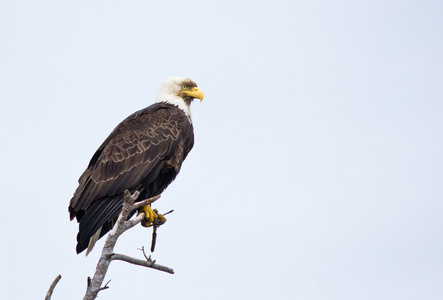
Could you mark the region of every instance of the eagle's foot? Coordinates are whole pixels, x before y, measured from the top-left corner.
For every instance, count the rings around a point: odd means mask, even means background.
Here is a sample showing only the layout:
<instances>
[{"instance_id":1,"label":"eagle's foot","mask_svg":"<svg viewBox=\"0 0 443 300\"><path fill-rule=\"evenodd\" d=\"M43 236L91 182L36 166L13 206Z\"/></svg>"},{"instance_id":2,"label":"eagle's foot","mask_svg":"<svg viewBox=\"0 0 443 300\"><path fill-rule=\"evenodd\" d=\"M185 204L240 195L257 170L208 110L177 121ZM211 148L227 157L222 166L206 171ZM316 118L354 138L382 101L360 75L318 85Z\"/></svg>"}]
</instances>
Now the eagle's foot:
<instances>
[{"instance_id":1,"label":"eagle's foot","mask_svg":"<svg viewBox=\"0 0 443 300\"><path fill-rule=\"evenodd\" d=\"M158 213L157 209L154 209L154 211L157 215L157 217L154 221L152 225L156 226L157 227L158 227L164 224L167 220L164 216L164 215Z\"/></svg>"},{"instance_id":2,"label":"eagle's foot","mask_svg":"<svg viewBox=\"0 0 443 300\"><path fill-rule=\"evenodd\" d=\"M141 212L145 213L145 218L141 221L141 225L145 227L149 227L153 225L158 226L162 225L166 222L166 218L163 215L159 214L157 209L152 210L151 206L149 205L145 205L147 206L143 206L139 211L139 215Z\"/></svg>"}]
</instances>

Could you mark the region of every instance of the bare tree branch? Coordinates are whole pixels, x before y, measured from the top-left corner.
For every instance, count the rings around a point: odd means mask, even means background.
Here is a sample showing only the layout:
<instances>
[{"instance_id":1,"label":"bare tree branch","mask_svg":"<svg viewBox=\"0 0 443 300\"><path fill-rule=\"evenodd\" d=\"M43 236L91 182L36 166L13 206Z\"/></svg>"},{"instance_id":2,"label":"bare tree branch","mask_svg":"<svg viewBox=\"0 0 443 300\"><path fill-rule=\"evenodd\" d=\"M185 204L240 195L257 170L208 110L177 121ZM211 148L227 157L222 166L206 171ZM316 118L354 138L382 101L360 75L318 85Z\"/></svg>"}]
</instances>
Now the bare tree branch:
<instances>
[{"instance_id":1,"label":"bare tree branch","mask_svg":"<svg viewBox=\"0 0 443 300\"><path fill-rule=\"evenodd\" d=\"M156 196L136 203L133 203L133 210L138 209L146 205L150 204L154 202L161 197L160 196L161 195Z\"/></svg>"},{"instance_id":2,"label":"bare tree branch","mask_svg":"<svg viewBox=\"0 0 443 300\"><path fill-rule=\"evenodd\" d=\"M173 270L167 267L161 265L155 264L155 261L145 261L119 254L113 253L113 249L119 236L124 232L144 220L145 214L141 213L134 218L127 220L132 211L148 204L152 203L161 197L158 196L135 203L134 203L140 194L137 190L132 196L127 189L124 194L122 211L119 216L117 221L107 238L93 278L92 279L88 278L88 283L87 290L84 297L84 300L91 300L96 299L97 295L100 290L108 288L107 284L103 287L101 286L109 266L112 260L121 260L138 265L152 268L173 274Z\"/></svg>"},{"instance_id":3,"label":"bare tree branch","mask_svg":"<svg viewBox=\"0 0 443 300\"><path fill-rule=\"evenodd\" d=\"M144 212L140 212L137 216L125 222L125 231L133 227L139 223L145 218L145 214Z\"/></svg>"},{"instance_id":4,"label":"bare tree branch","mask_svg":"<svg viewBox=\"0 0 443 300\"><path fill-rule=\"evenodd\" d=\"M50 287L46 295L45 300L50 300L55 287L57 285L61 278L61 275L58 275L54 280L50 286Z\"/></svg>"},{"instance_id":5,"label":"bare tree branch","mask_svg":"<svg viewBox=\"0 0 443 300\"><path fill-rule=\"evenodd\" d=\"M121 254L120 254L115 253L111 255L111 260L118 260L125 261L129 263L137 265L155 269L166 272L172 274L174 274L174 272L171 268L158 264L155 263L155 260L149 260L151 259L144 260L138 259Z\"/></svg>"}]
</instances>

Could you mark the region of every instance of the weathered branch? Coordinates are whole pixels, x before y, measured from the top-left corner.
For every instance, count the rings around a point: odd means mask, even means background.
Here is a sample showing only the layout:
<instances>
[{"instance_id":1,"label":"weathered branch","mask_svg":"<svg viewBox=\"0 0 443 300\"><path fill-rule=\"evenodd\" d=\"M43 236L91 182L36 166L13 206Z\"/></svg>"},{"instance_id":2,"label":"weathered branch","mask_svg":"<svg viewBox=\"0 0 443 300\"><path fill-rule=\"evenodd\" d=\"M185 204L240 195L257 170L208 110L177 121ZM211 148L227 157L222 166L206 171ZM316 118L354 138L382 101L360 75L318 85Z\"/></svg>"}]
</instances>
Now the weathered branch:
<instances>
[{"instance_id":1,"label":"weathered branch","mask_svg":"<svg viewBox=\"0 0 443 300\"><path fill-rule=\"evenodd\" d=\"M54 280L50 286L50 287L46 295L45 300L50 300L53 292L55 288L56 284L57 285L61 278L61 275L58 275Z\"/></svg>"},{"instance_id":2,"label":"weathered branch","mask_svg":"<svg viewBox=\"0 0 443 300\"><path fill-rule=\"evenodd\" d=\"M138 224L145 218L145 214L144 212L140 212L137 216L125 222L125 231L133 227Z\"/></svg>"},{"instance_id":3,"label":"weathered branch","mask_svg":"<svg viewBox=\"0 0 443 300\"><path fill-rule=\"evenodd\" d=\"M133 203L133 210L138 209L146 205L150 204L154 202L160 198L160 195L147 199L141 201L136 203Z\"/></svg>"},{"instance_id":4,"label":"weathered branch","mask_svg":"<svg viewBox=\"0 0 443 300\"><path fill-rule=\"evenodd\" d=\"M93 278L92 279L88 278L88 284L86 293L83 300L92 300L96 298L99 291L107 288L107 284L102 288L102 284L108 268L112 260L121 260L147 267L150 267L155 269L173 274L172 269L154 263L149 261L142 261L123 255L113 253L113 249L119 236L124 232L142 221L145 216L142 212L134 218L127 220L132 211L157 200L161 196L158 196L135 203L134 203L140 194L137 190L132 196L127 189L124 194L122 211L119 216L116 223L107 238Z\"/></svg>"},{"instance_id":5,"label":"weathered branch","mask_svg":"<svg viewBox=\"0 0 443 300\"><path fill-rule=\"evenodd\" d=\"M129 263L137 265L155 269L161 271L168 272L166 273L174 274L174 272L171 268L158 264L155 263L155 260L144 260L138 259L128 256L121 254L120 254L115 253L111 255L111 260L118 260L125 261Z\"/></svg>"}]
</instances>

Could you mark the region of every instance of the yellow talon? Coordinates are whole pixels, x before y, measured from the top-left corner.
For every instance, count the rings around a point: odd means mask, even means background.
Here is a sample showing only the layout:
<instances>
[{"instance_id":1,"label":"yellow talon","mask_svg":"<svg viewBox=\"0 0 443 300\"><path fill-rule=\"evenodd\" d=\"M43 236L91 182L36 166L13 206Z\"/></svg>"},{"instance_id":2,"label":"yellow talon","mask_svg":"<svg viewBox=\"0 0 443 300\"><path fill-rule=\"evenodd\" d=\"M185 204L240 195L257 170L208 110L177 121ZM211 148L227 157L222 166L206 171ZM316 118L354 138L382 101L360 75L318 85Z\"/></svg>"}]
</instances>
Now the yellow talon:
<instances>
[{"instance_id":1,"label":"yellow talon","mask_svg":"<svg viewBox=\"0 0 443 300\"><path fill-rule=\"evenodd\" d=\"M154 209L154 211L157 215L157 218L154 220L153 225L155 226L159 226L164 224L167 220L162 214L158 214L158 213L157 209Z\"/></svg>"},{"instance_id":2,"label":"yellow talon","mask_svg":"<svg viewBox=\"0 0 443 300\"><path fill-rule=\"evenodd\" d=\"M152 210L151 206L149 205L145 205L147 206L144 206L140 209L138 214L143 213L141 212L145 213L145 218L141 221L141 225L145 227L149 227L153 225L158 226L162 225L166 222L166 218L163 215L159 214L157 209Z\"/></svg>"},{"instance_id":3,"label":"yellow talon","mask_svg":"<svg viewBox=\"0 0 443 300\"><path fill-rule=\"evenodd\" d=\"M152 210L151 206L149 205L145 205L139 210L139 214L143 212L144 214L145 212L145 218L141 221L142 226L146 227L150 227L154 221L158 218L157 211L158 210Z\"/></svg>"}]
</instances>

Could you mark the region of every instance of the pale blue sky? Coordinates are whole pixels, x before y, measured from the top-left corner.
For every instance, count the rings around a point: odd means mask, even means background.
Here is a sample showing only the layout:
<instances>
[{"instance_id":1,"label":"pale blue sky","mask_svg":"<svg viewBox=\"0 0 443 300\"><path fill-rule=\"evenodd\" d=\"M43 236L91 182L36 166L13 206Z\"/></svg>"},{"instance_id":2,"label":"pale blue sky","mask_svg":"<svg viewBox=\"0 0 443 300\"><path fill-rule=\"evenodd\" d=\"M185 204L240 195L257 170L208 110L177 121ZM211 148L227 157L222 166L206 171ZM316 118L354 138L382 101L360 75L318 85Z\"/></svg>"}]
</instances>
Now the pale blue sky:
<instances>
[{"instance_id":1,"label":"pale blue sky","mask_svg":"<svg viewBox=\"0 0 443 300\"><path fill-rule=\"evenodd\" d=\"M0 1L0 135L3 141L1 160L1 189L4 205L1 211L3 272L0 282L4 299L42 299L57 273L63 276L52 299L80 299L84 294L87 276L92 276L104 241L87 257L75 254L77 224L69 221L67 207L80 175L98 146L124 117L153 103L160 82L171 76L187 76L196 81L205 94L204 102L192 104L196 142L178 177L155 205L161 211L176 210L160 230L154 259L176 270L175 276L114 261L106 277L111 280L110 289L100 293L100 299L147 297L170 299L443 299L443 186L443 100L443 42L442 3L438 1L230 1L187 1L142 1ZM123 235L115 251L139 257L138 247L149 246L151 231L138 227Z\"/></svg>"}]
</instances>

